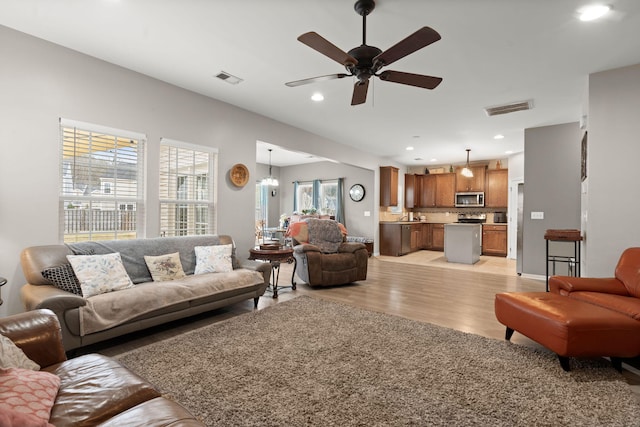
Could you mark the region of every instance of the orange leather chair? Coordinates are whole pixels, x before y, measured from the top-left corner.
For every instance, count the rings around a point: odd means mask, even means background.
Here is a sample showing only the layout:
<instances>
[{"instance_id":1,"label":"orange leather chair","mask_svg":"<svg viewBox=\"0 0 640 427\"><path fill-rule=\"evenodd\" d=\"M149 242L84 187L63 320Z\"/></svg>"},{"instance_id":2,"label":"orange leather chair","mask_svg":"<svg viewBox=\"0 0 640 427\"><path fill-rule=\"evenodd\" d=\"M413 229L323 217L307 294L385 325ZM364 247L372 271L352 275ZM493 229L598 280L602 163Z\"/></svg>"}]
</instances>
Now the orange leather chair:
<instances>
[{"instance_id":1,"label":"orange leather chair","mask_svg":"<svg viewBox=\"0 0 640 427\"><path fill-rule=\"evenodd\" d=\"M614 277L606 278L585 278L566 276L552 276L549 280L550 292L507 293L497 294L495 301L495 311L497 319L507 327L506 339L509 340L514 330L523 334L558 354L563 369L569 370L569 357L586 357L609 356L617 370L621 370L621 358L640 356L640 248L630 248L623 251L615 270Z\"/></svg>"}]
</instances>

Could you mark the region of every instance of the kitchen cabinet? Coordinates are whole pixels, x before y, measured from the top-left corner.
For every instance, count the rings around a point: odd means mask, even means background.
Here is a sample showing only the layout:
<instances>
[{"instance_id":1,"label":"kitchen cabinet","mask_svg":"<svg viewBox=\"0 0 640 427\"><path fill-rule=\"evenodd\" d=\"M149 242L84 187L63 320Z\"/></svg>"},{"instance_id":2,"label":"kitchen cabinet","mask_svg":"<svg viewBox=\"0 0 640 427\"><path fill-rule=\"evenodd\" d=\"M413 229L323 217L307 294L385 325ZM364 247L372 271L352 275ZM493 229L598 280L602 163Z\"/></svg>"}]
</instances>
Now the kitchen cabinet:
<instances>
[{"instance_id":1,"label":"kitchen cabinet","mask_svg":"<svg viewBox=\"0 0 640 427\"><path fill-rule=\"evenodd\" d=\"M482 255L489 255L507 257L507 228L506 224L483 224L482 243Z\"/></svg>"},{"instance_id":2,"label":"kitchen cabinet","mask_svg":"<svg viewBox=\"0 0 640 427\"><path fill-rule=\"evenodd\" d=\"M405 182L404 186L405 198L405 208L410 209L420 207L420 199L421 191L420 191L422 180L422 175L409 174L405 174Z\"/></svg>"},{"instance_id":3,"label":"kitchen cabinet","mask_svg":"<svg viewBox=\"0 0 640 427\"><path fill-rule=\"evenodd\" d=\"M402 255L402 243L401 239L402 235L401 225L392 223L380 223L379 228L379 234L380 240L379 249L381 255L396 256Z\"/></svg>"},{"instance_id":4,"label":"kitchen cabinet","mask_svg":"<svg viewBox=\"0 0 640 427\"><path fill-rule=\"evenodd\" d=\"M480 166L469 166L473 174L473 177L466 177L461 173L464 167L456 167L456 192L485 192L485 175L487 167L485 164Z\"/></svg>"},{"instance_id":5,"label":"kitchen cabinet","mask_svg":"<svg viewBox=\"0 0 640 427\"><path fill-rule=\"evenodd\" d=\"M420 194L419 207L424 208L436 207L436 193L437 189L436 184L436 175L418 175L420 182Z\"/></svg>"},{"instance_id":6,"label":"kitchen cabinet","mask_svg":"<svg viewBox=\"0 0 640 427\"><path fill-rule=\"evenodd\" d=\"M380 169L380 206L398 206L398 168L391 166L382 166Z\"/></svg>"},{"instance_id":7,"label":"kitchen cabinet","mask_svg":"<svg viewBox=\"0 0 640 427\"><path fill-rule=\"evenodd\" d=\"M411 224L410 252L414 252L422 249L422 224L418 223L416 224Z\"/></svg>"},{"instance_id":8,"label":"kitchen cabinet","mask_svg":"<svg viewBox=\"0 0 640 427\"><path fill-rule=\"evenodd\" d=\"M506 208L508 205L508 169L498 169L494 170L487 170L486 176L485 207L496 208Z\"/></svg>"},{"instance_id":9,"label":"kitchen cabinet","mask_svg":"<svg viewBox=\"0 0 640 427\"><path fill-rule=\"evenodd\" d=\"M432 224L424 223L420 225L422 225L422 248L425 249L431 249L432 245Z\"/></svg>"},{"instance_id":10,"label":"kitchen cabinet","mask_svg":"<svg viewBox=\"0 0 640 427\"><path fill-rule=\"evenodd\" d=\"M434 175L436 178L436 207L454 207L455 203L456 173L445 173L443 174L438 174Z\"/></svg>"},{"instance_id":11,"label":"kitchen cabinet","mask_svg":"<svg viewBox=\"0 0 640 427\"><path fill-rule=\"evenodd\" d=\"M432 235L431 236L431 249L435 250L444 251L444 224L431 224Z\"/></svg>"}]
</instances>

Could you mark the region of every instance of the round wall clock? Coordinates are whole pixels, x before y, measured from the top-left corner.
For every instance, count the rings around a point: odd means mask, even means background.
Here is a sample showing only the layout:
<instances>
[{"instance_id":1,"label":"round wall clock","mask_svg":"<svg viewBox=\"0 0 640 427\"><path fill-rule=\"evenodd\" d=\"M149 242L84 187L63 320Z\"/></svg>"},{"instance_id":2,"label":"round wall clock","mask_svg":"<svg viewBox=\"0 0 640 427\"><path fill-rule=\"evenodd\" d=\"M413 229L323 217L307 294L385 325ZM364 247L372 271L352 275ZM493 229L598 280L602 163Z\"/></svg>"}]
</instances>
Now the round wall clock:
<instances>
[{"instance_id":1,"label":"round wall clock","mask_svg":"<svg viewBox=\"0 0 640 427\"><path fill-rule=\"evenodd\" d=\"M350 188L349 193L351 199L356 202L360 202L364 198L365 194L365 190L362 184L355 184Z\"/></svg>"},{"instance_id":2,"label":"round wall clock","mask_svg":"<svg viewBox=\"0 0 640 427\"><path fill-rule=\"evenodd\" d=\"M235 186L242 187L248 183L249 177L249 173L248 169L245 165L241 164L235 164L230 171L230 180Z\"/></svg>"}]
</instances>

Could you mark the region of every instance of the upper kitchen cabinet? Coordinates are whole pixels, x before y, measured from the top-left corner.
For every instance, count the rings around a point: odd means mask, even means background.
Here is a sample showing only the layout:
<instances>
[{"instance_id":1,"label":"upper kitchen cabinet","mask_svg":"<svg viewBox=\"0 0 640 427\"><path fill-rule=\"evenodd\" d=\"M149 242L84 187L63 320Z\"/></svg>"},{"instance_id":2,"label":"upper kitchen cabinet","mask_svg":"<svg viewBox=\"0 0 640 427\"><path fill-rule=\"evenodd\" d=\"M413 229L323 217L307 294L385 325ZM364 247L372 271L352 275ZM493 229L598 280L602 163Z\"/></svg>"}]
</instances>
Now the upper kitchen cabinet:
<instances>
[{"instance_id":1,"label":"upper kitchen cabinet","mask_svg":"<svg viewBox=\"0 0 640 427\"><path fill-rule=\"evenodd\" d=\"M508 169L498 169L494 170L488 170L486 174L485 207L498 208L506 208L508 205Z\"/></svg>"},{"instance_id":2,"label":"upper kitchen cabinet","mask_svg":"<svg viewBox=\"0 0 640 427\"><path fill-rule=\"evenodd\" d=\"M417 175L420 182L420 194L419 207L423 208L427 208L436 207L436 194L437 190L436 175Z\"/></svg>"},{"instance_id":3,"label":"upper kitchen cabinet","mask_svg":"<svg viewBox=\"0 0 640 427\"><path fill-rule=\"evenodd\" d=\"M470 166L470 168L473 173L473 177L466 177L461 174L463 167L456 167L456 192L485 192L485 174L487 166L485 165L480 166Z\"/></svg>"},{"instance_id":4,"label":"upper kitchen cabinet","mask_svg":"<svg viewBox=\"0 0 640 427\"><path fill-rule=\"evenodd\" d=\"M420 191L422 180L422 175L409 174L405 174L404 186L405 202L405 208L409 209L414 208L420 207L420 199L421 191Z\"/></svg>"},{"instance_id":5,"label":"upper kitchen cabinet","mask_svg":"<svg viewBox=\"0 0 640 427\"><path fill-rule=\"evenodd\" d=\"M434 175L436 178L436 207L454 207L455 205L456 173L444 173Z\"/></svg>"},{"instance_id":6,"label":"upper kitchen cabinet","mask_svg":"<svg viewBox=\"0 0 640 427\"><path fill-rule=\"evenodd\" d=\"M398 168L391 166L380 166L380 206L398 206Z\"/></svg>"}]
</instances>

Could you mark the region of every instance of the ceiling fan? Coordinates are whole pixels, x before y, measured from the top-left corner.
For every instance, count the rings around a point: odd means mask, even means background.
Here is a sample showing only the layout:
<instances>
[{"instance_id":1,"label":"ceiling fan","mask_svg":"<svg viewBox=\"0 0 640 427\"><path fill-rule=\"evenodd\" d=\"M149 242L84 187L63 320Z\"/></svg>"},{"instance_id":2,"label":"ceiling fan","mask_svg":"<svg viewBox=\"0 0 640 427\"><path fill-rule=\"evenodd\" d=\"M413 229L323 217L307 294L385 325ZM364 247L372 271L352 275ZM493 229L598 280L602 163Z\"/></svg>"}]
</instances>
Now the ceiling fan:
<instances>
[{"instance_id":1,"label":"ceiling fan","mask_svg":"<svg viewBox=\"0 0 640 427\"><path fill-rule=\"evenodd\" d=\"M299 80L285 83L286 86L293 87L317 82L354 76L357 80L354 86L351 105L363 104L366 100L369 81L372 76L378 76L381 80L429 89L435 89L441 82L443 78L390 70L379 71L384 67L412 53L437 41L441 38L438 32L426 26L415 32L383 52L379 48L366 45L366 17L375 9L375 0L356 0L354 7L357 13L363 17L363 40L362 45L352 49L347 53L342 50L315 32L308 32L298 37L299 41L344 66L348 73L340 73Z\"/></svg>"}]
</instances>

